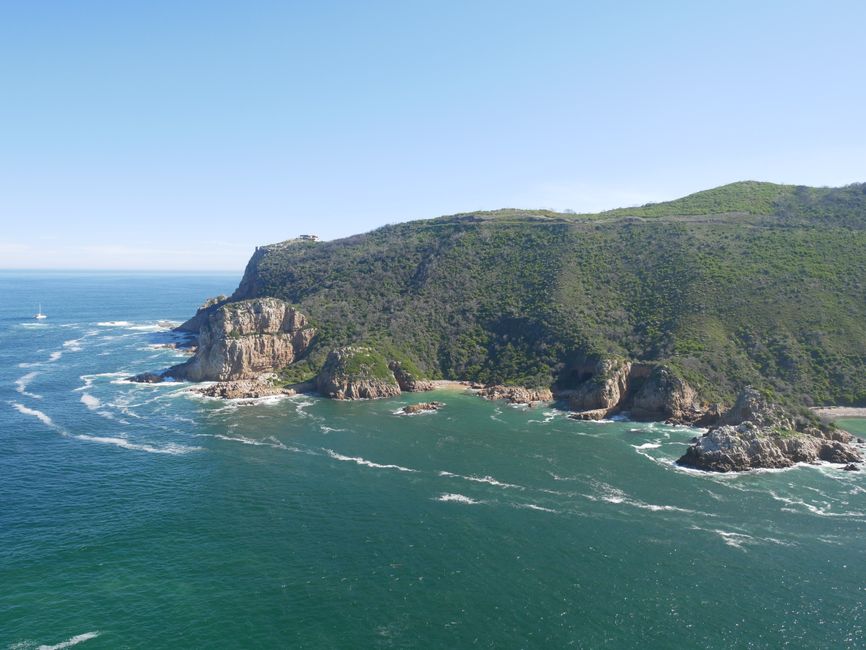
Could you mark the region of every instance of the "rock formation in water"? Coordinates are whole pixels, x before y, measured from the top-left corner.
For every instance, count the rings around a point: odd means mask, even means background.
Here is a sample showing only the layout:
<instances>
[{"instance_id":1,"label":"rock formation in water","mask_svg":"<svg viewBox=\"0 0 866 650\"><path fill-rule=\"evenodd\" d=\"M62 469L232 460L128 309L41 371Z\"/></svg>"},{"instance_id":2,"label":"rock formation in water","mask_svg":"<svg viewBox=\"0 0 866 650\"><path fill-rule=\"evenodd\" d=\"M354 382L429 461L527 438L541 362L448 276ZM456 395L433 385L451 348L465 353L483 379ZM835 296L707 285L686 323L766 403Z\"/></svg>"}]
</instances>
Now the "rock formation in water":
<instances>
[{"instance_id":1,"label":"rock formation in water","mask_svg":"<svg viewBox=\"0 0 866 650\"><path fill-rule=\"evenodd\" d=\"M721 417L720 425L697 439L677 462L682 465L705 470L724 472L766 468L785 468L799 462L827 461L834 463L857 463L863 460L858 450L851 445L852 437L847 432L827 427L819 427L801 418L793 418L781 407L770 402L756 390L748 388L742 391L733 407Z\"/></svg>"},{"instance_id":2,"label":"rock formation in water","mask_svg":"<svg viewBox=\"0 0 866 650\"><path fill-rule=\"evenodd\" d=\"M519 386L493 385L481 388L478 392L479 396L489 400L504 400L514 404L527 404L531 405L536 402L544 402L553 400L553 395L549 388L530 388Z\"/></svg>"},{"instance_id":3,"label":"rock formation in water","mask_svg":"<svg viewBox=\"0 0 866 650\"><path fill-rule=\"evenodd\" d=\"M420 403L408 405L399 410L400 414L410 415L427 412L434 412L444 407L444 403L436 401L431 401L433 402Z\"/></svg>"},{"instance_id":4,"label":"rock formation in water","mask_svg":"<svg viewBox=\"0 0 866 650\"><path fill-rule=\"evenodd\" d=\"M257 298L233 303L221 303L204 308L184 326L199 318L198 345L195 355L188 361L166 371L164 376L195 381L221 381L256 378L289 365L307 350L316 332L309 324L305 316L283 301L273 298Z\"/></svg>"},{"instance_id":5,"label":"rock formation in water","mask_svg":"<svg viewBox=\"0 0 866 650\"><path fill-rule=\"evenodd\" d=\"M190 389L194 392L205 396L226 399L252 399L280 395L293 395L296 391L290 388L283 388L257 380L238 380L211 384L204 387Z\"/></svg>"}]
</instances>

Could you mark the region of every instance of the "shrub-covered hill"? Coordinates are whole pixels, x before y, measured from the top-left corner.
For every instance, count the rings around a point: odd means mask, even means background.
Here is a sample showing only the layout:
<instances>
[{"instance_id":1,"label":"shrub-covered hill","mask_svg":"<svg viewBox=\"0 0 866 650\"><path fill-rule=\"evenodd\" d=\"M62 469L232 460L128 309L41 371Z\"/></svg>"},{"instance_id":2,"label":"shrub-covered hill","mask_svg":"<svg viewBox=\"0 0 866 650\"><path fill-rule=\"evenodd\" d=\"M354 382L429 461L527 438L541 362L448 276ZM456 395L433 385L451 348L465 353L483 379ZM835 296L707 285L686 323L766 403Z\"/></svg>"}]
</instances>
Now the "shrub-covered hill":
<instances>
[{"instance_id":1,"label":"shrub-covered hill","mask_svg":"<svg viewBox=\"0 0 866 650\"><path fill-rule=\"evenodd\" d=\"M587 365L600 356L662 361L676 369L709 400L731 401L736 390L750 383L786 399L809 403L866 403L866 184L835 188L812 188L743 181L673 201L591 215L515 210L464 214L387 226L366 234L323 243L292 241L257 249L232 300L274 295L298 306L319 331L309 356L286 370L286 380L308 379L322 365L329 350L344 344L367 344L423 375L495 383L570 386L584 377Z\"/></svg>"}]
</instances>

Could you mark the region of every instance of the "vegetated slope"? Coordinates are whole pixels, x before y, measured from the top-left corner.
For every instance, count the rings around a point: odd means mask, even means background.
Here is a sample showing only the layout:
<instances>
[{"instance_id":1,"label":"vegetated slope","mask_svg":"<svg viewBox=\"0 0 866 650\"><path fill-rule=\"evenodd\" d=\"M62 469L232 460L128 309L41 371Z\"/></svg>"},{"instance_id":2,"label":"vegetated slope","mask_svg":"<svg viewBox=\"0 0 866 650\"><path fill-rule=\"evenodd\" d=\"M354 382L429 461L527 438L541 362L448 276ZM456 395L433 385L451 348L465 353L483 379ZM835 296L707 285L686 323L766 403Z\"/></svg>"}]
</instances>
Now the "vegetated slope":
<instances>
[{"instance_id":1,"label":"vegetated slope","mask_svg":"<svg viewBox=\"0 0 866 650\"><path fill-rule=\"evenodd\" d=\"M751 383L783 398L809 403L866 403L866 184L830 189L747 182L733 184L673 201L591 215L515 210L466 214L388 226L363 235L323 243L289 242L257 249L232 300L273 295L297 305L319 329L310 356L286 371L286 379L299 380L311 376L334 346L352 343L367 344L429 376L532 385L571 385L581 378L587 363L600 356L663 361L679 371L707 399L731 400L736 390Z\"/></svg>"}]
</instances>

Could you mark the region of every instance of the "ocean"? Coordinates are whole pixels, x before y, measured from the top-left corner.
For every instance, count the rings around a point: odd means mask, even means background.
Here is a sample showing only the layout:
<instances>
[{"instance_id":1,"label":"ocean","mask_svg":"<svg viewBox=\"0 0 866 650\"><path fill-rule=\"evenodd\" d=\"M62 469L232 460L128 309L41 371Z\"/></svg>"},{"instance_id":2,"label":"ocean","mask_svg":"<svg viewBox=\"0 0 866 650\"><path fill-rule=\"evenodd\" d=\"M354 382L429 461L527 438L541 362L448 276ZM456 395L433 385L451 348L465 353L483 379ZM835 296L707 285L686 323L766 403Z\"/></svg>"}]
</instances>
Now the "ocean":
<instances>
[{"instance_id":1,"label":"ocean","mask_svg":"<svg viewBox=\"0 0 866 650\"><path fill-rule=\"evenodd\" d=\"M123 380L131 374L162 369L185 358L165 345L174 337L158 320L184 321L206 297L234 290L239 275L1 272L0 285L0 648L377 648L634 648L851 648L864 646L864 589L866 585L866 476L827 465L736 475L712 475L681 469L672 464L699 430L656 423L573 421L554 408L517 408L448 390L376 401L341 402L305 396L247 402L217 401L190 394L186 384L134 385ZM441 411L412 416L395 414L401 406L431 399L446 402ZM38 302L49 318L33 320ZM866 434L862 420L845 425Z\"/></svg>"}]
</instances>

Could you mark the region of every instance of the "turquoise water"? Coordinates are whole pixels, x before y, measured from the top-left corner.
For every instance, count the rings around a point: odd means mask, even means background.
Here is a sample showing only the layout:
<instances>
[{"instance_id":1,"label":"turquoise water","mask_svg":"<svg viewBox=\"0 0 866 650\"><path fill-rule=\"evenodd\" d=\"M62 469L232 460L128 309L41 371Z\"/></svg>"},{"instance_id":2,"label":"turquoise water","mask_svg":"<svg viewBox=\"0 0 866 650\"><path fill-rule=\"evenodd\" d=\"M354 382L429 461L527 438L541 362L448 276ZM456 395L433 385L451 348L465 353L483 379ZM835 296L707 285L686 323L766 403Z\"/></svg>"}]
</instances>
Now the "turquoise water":
<instances>
[{"instance_id":1,"label":"turquoise water","mask_svg":"<svg viewBox=\"0 0 866 650\"><path fill-rule=\"evenodd\" d=\"M409 417L393 414L403 404L430 399L430 394L348 404L305 396L242 405L193 397L183 384L131 385L121 380L132 373L163 368L183 357L158 345L172 339L155 321L186 318L205 297L233 290L237 276L1 274L0 286L0 648L77 647L83 648L392 647L863 647L866 568L866 477L827 466L736 476L705 475L673 467L695 430L658 424L576 422L551 409L519 409L448 391L434 396L448 405L440 412ZM40 324L30 318L38 301L50 318Z\"/></svg>"}]
</instances>

